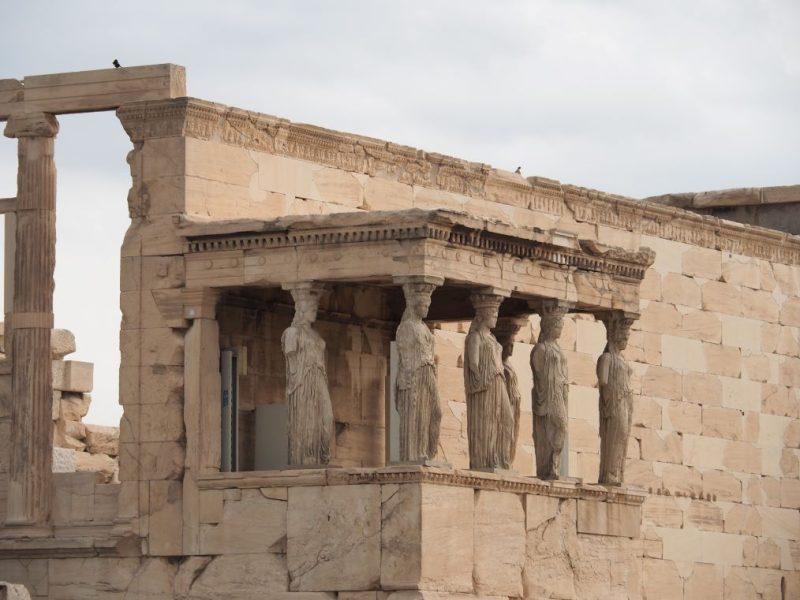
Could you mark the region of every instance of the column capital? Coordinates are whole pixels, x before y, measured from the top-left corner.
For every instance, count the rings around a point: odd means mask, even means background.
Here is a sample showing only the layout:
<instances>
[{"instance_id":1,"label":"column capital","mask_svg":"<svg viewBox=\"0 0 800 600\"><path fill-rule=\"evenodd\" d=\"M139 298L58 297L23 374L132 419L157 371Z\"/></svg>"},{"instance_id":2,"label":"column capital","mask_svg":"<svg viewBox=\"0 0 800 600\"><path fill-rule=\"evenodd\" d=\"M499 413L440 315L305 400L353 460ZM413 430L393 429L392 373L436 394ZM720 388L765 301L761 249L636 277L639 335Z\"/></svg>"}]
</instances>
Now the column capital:
<instances>
[{"instance_id":1,"label":"column capital","mask_svg":"<svg viewBox=\"0 0 800 600\"><path fill-rule=\"evenodd\" d=\"M295 291L306 291L313 293L321 294L322 292L327 291L327 286L325 283L316 281L299 281L295 282L282 283L281 288L286 291L294 292Z\"/></svg>"},{"instance_id":2,"label":"column capital","mask_svg":"<svg viewBox=\"0 0 800 600\"><path fill-rule=\"evenodd\" d=\"M529 322L528 316L516 315L514 316L502 316L498 318L496 326L492 330L496 338L499 341L507 339L513 340L521 328Z\"/></svg>"},{"instance_id":3,"label":"column capital","mask_svg":"<svg viewBox=\"0 0 800 600\"><path fill-rule=\"evenodd\" d=\"M21 113L11 115L8 119L4 132L5 136L11 138L25 138L36 137L53 138L59 133L59 124L55 116L49 113L39 112Z\"/></svg>"},{"instance_id":4,"label":"column capital","mask_svg":"<svg viewBox=\"0 0 800 600\"><path fill-rule=\"evenodd\" d=\"M531 309L539 313L542 317L546 316L563 317L574 307L574 303L558 299L542 299L540 300L531 300L528 304Z\"/></svg>"},{"instance_id":5,"label":"column capital","mask_svg":"<svg viewBox=\"0 0 800 600\"><path fill-rule=\"evenodd\" d=\"M604 323L607 331L607 339L618 339L623 338L627 340L632 324L639 318L638 314L630 312L618 310L600 312L595 314L596 318Z\"/></svg>"},{"instance_id":6,"label":"column capital","mask_svg":"<svg viewBox=\"0 0 800 600\"><path fill-rule=\"evenodd\" d=\"M610 323L627 323L628 327L641 317L638 313L620 310L609 310L607 311L599 311L594 313L595 318L607 325Z\"/></svg>"},{"instance_id":7,"label":"column capital","mask_svg":"<svg viewBox=\"0 0 800 600\"><path fill-rule=\"evenodd\" d=\"M169 327L176 329L184 329L189 327L191 321L197 319L216 319L216 308L220 293L218 289L206 287L193 289L181 288L158 290L153 290L152 294L157 307Z\"/></svg>"}]
</instances>

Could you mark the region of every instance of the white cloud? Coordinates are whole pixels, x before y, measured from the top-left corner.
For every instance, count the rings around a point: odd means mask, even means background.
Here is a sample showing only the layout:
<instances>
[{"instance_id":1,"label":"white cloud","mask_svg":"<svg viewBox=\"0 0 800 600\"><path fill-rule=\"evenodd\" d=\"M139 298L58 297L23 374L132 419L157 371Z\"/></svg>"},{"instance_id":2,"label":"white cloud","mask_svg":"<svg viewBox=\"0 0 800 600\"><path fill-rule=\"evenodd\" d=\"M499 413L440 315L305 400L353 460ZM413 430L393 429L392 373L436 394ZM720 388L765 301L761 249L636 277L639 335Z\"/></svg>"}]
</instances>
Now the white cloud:
<instances>
[{"instance_id":1,"label":"white cloud","mask_svg":"<svg viewBox=\"0 0 800 600\"><path fill-rule=\"evenodd\" d=\"M794 0L676 0L671 2L630 0L454 1L386 3L359 1L201 2L139 2L127 5L89 2L54 3L39 0L15 3L6 10L4 34L0 40L0 77L19 77L30 74L109 67L115 57L125 65L173 62L186 65L191 95L327 127L379 137L512 170L521 165L524 172L638 197L668 192L799 183L800 140L800 5ZM97 362L97 402L110 403L117 370L99 361L117 356L116 267L129 183L125 155L130 146L112 114L63 117L57 153L60 178L57 300L59 324L75 330L82 356ZM14 144L9 139L0 144L0 197L13 194ZM105 254L99 258L85 252L88 238ZM94 308L84 308L90 296L98 299Z\"/></svg>"}]
</instances>

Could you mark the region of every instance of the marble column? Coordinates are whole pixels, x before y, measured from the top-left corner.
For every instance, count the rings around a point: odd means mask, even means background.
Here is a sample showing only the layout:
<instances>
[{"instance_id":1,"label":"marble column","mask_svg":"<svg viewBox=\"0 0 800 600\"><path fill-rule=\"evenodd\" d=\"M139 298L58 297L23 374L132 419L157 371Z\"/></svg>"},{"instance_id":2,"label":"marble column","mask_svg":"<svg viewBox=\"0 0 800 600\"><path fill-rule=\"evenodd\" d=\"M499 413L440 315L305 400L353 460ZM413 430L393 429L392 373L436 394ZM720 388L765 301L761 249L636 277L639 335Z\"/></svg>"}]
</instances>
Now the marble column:
<instances>
[{"instance_id":1,"label":"marble column","mask_svg":"<svg viewBox=\"0 0 800 600\"><path fill-rule=\"evenodd\" d=\"M29 113L10 116L5 129L5 136L18 139L18 182L15 245L13 302L10 327L13 331L10 347L12 366L12 424L6 525L45 525L50 515L52 475L52 380L50 346L51 330L53 326L53 302L56 230L55 226L56 170L54 160L54 140L59 128L54 115L42 113Z\"/></svg>"}]
</instances>

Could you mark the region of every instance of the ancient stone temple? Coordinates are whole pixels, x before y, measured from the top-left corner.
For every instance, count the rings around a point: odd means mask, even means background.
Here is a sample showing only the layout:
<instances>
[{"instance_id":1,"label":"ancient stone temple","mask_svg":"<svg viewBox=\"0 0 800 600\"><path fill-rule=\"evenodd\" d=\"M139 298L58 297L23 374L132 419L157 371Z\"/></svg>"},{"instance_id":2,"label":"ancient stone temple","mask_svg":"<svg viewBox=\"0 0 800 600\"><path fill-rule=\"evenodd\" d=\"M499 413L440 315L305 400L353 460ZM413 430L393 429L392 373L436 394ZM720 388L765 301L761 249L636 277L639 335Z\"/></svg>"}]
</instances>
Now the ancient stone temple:
<instances>
[{"instance_id":1,"label":"ancient stone temple","mask_svg":"<svg viewBox=\"0 0 800 600\"><path fill-rule=\"evenodd\" d=\"M0 575L10 593L37 598L384 600L499 598L797 598L800 592L800 240L791 234L727 221L670 205L620 197L393 144L186 97L183 68L162 65L0 80L0 115L19 148L18 196L0 201L6 216L6 355L0 368ZM130 228L121 243L120 428L118 481L52 471L52 278L55 246L57 114L113 109L131 140Z\"/></svg>"}]
</instances>

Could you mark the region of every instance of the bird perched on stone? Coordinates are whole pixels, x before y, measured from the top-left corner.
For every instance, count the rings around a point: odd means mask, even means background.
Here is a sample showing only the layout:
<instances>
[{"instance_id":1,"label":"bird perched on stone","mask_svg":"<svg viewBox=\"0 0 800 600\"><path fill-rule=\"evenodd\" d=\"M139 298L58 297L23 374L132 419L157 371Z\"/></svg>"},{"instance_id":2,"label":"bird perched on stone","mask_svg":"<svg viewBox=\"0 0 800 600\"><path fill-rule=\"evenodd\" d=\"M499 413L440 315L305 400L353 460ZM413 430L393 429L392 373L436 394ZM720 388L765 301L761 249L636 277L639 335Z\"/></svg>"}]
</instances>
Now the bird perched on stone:
<instances>
[{"instance_id":1,"label":"bird perched on stone","mask_svg":"<svg viewBox=\"0 0 800 600\"><path fill-rule=\"evenodd\" d=\"M121 66L121 65L117 59L114 59L113 63L112 63L115 68L120 68Z\"/></svg>"},{"instance_id":2,"label":"bird perched on stone","mask_svg":"<svg viewBox=\"0 0 800 600\"><path fill-rule=\"evenodd\" d=\"M515 174L521 174L521 166L518 166L516 170L515 169Z\"/></svg>"}]
</instances>

